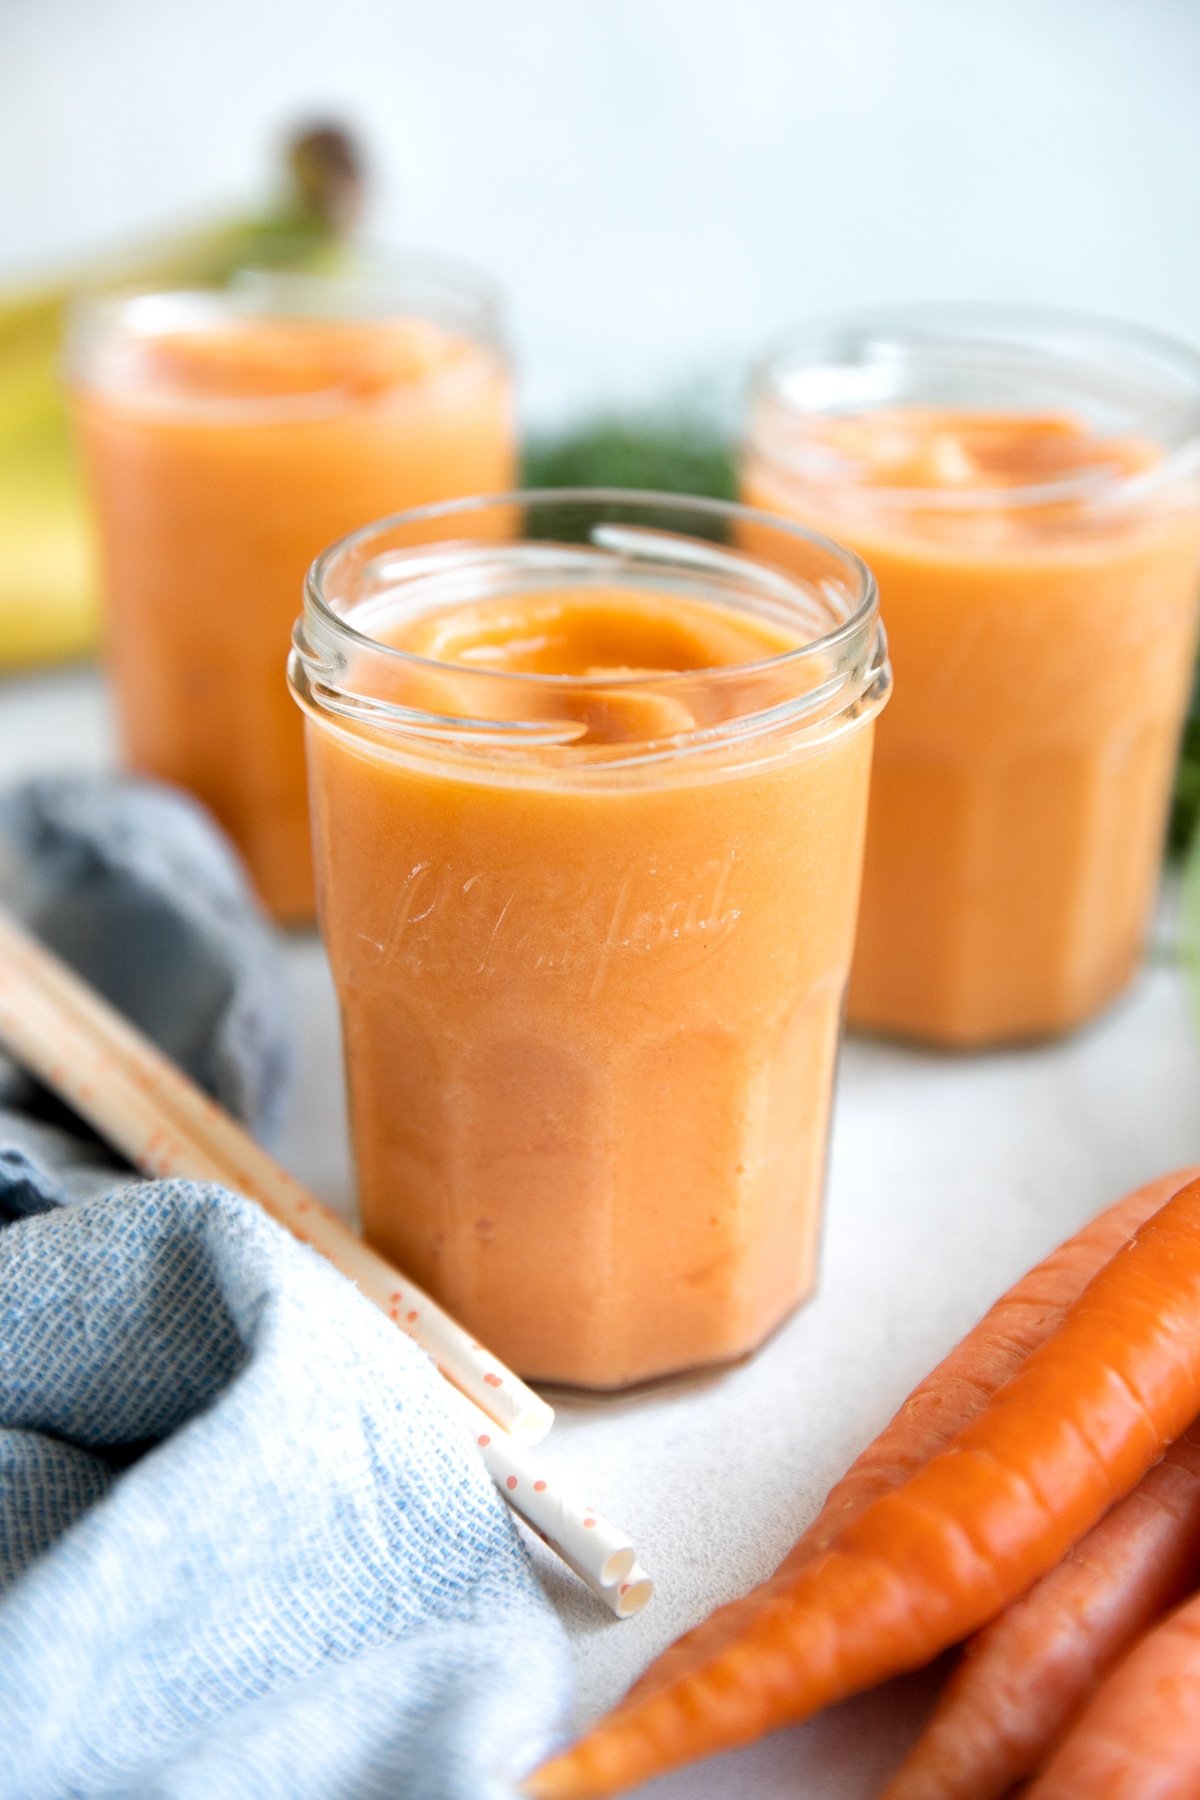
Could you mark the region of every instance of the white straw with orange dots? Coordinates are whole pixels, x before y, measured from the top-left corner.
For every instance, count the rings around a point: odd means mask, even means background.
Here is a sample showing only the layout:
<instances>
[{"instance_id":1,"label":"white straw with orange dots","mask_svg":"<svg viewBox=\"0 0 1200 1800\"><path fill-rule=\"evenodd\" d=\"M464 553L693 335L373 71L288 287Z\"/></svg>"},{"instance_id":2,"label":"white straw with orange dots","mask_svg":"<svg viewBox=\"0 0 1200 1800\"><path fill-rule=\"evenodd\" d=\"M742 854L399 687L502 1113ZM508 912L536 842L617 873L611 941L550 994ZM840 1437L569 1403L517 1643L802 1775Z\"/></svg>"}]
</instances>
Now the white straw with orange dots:
<instances>
[{"instance_id":1,"label":"white straw with orange dots","mask_svg":"<svg viewBox=\"0 0 1200 1800\"><path fill-rule=\"evenodd\" d=\"M592 1506L580 1501L542 1466L540 1452L517 1444L505 1433L494 1430L471 1404L457 1397L460 1413L469 1426L493 1480L528 1525L563 1560L620 1619L640 1613L653 1594L653 1583L637 1561L636 1551L628 1537Z\"/></svg>"},{"instance_id":2,"label":"white straw with orange dots","mask_svg":"<svg viewBox=\"0 0 1200 1800\"><path fill-rule=\"evenodd\" d=\"M288 1230L322 1254L435 1359L499 1491L514 1509L620 1618L640 1611L653 1591L627 1538L592 1508L574 1502L526 1448L545 1436L553 1419L552 1409L417 1287L357 1238L344 1223L307 1192L127 1020L0 909L0 1042L138 1167L155 1176L173 1175L231 1187L257 1202Z\"/></svg>"},{"instance_id":3,"label":"white straw with orange dots","mask_svg":"<svg viewBox=\"0 0 1200 1800\"><path fill-rule=\"evenodd\" d=\"M294 1179L145 1037L71 970L0 910L0 1031L10 1050L138 1167L155 1176L175 1175L227 1185L256 1201L280 1223L327 1258L433 1358L441 1371L490 1417L524 1443L540 1442L553 1422L553 1409L414 1284L402 1276Z\"/></svg>"}]
</instances>

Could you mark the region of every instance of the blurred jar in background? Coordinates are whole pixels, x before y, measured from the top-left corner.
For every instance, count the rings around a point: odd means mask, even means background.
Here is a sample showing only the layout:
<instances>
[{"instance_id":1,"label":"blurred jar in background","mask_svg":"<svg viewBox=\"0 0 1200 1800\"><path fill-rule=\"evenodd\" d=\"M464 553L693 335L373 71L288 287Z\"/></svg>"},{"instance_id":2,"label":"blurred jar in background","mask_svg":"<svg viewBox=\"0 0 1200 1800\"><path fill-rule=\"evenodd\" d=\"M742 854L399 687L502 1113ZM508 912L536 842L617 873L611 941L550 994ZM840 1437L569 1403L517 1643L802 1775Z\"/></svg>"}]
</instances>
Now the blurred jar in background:
<instances>
[{"instance_id":1,"label":"blurred jar in background","mask_svg":"<svg viewBox=\"0 0 1200 1800\"><path fill-rule=\"evenodd\" d=\"M849 993L849 1018L861 1026L953 1046L979 1046L1061 1032L1083 1022L1122 991L1138 964L1155 894L1173 765L1193 673L1199 545L1200 356L1152 333L1044 310L922 307L831 322L799 335L761 364L753 380L742 474L744 499L818 527L854 547L877 575L897 687L878 732L858 940Z\"/></svg>"},{"instance_id":2,"label":"blurred jar in background","mask_svg":"<svg viewBox=\"0 0 1200 1800\"><path fill-rule=\"evenodd\" d=\"M68 358L76 421L98 524L107 615L108 653L123 753L130 767L189 788L210 808L238 844L267 907L282 921L303 922L315 911L302 734L284 679L288 640L308 564L327 543L383 512L513 484L516 456L512 381L498 338L496 302L484 284L454 267L413 259L371 277L253 275L222 291L136 293L87 301L75 321Z\"/></svg>"}]
</instances>

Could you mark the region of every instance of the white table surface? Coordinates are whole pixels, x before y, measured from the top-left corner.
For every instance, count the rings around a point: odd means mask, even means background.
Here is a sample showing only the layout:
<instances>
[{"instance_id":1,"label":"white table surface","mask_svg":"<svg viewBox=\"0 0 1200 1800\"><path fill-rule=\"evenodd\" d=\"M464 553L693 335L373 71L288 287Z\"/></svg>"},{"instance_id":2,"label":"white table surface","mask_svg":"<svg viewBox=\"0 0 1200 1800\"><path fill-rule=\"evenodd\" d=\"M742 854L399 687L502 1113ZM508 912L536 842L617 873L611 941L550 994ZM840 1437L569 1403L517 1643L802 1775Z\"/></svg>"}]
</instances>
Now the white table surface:
<instances>
[{"instance_id":1,"label":"white table surface","mask_svg":"<svg viewBox=\"0 0 1200 1800\"><path fill-rule=\"evenodd\" d=\"M1170 954L1169 921L1155 963L1109 1016L1063 1044L1013 1053L948 1057L851 1039L840 1072L820 1293L753 1361L722 1374L624 1398L561 1403L553 1443L556 1459L603 1509L631 1530L658 1585L645 1614L617 1624L538 1547L538 1567L573 1639L581 1720L611 1702L661 1646L717 1604L745 1590L773 1567L814 1511L828 1487L914 1384L1011 1280L1104 1204L1150 1176L1200 1158L1200 1059ZM812 1723L642 1790L657 1800L868 1800L920 1719L932 1685L920 1676L844 1706ZM335 1012L323 956L314 938L296 937L288 944L302 1066L282 1159L340 1210L350 1210L351 1195ZM0 682L0 778L33 769L105 765L112 755L103 692L95 674L76 671Z\"/></svg>"}]
</instances>

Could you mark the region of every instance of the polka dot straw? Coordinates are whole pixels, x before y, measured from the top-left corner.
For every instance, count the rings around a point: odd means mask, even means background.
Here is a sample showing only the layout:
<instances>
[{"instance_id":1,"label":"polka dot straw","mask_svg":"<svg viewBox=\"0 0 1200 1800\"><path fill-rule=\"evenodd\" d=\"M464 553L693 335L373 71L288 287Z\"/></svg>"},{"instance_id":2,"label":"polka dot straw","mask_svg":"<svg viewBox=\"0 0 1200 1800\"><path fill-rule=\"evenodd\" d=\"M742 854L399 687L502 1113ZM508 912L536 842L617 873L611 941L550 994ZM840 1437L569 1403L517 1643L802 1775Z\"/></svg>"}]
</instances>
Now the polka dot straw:
<instances>
[{"instance_id":1,"label":"polka dot straw","mask_svg":"<svg viewBox=\"0 0 1200 1800\"><path fill-rule=\"evenodd\" d=\"M434 1359L443 1374L516 1438L528 1443L540 1442L553 1422L553 1409L422 1291L364 1243L334 1214L310 1194L144 1036L68 968L0 911L0 1036L11 1051L144 1172L218 1182L256 1201L282 1225L333 1263Z\"/></svg>"},{"instance_id":2,"label":"polka dot straw","mask_svg":"<svg viewBox=\"0 0 1200 1800\"><path fill-rule=\"evenodd\" d=\"M637 1561L635 1550L627 1534L574 1494L541 1462L542 1452L526 1449L501 1432L491 1430L476 1408L460 1398L457 1407L499 1490L529 1526L620 1619L630 1617L642 1610L653 1594L653 1583Z\"/></svg>"},{"instance_id":3,"label":"polka dot straw","mask_svg":"<svg viewBox=\"0 0 1200 1800\"><path fill-rule=\"evenodd\" d=\"M552 1409L440 1308L431 1297L382 1259L289 1175L129 1022L0 909L0 1038L14 1057L54 1089L105 1138L148 1174L211 1181L239 1191L324 1256L433 1357L444 1377L496 1485L505 1499L620 1618L641 1610L652 1590L626 1537L592 1508L575 1502L525 1448L543 1439L553 1420Z\"/></svg>"}]
</instances>

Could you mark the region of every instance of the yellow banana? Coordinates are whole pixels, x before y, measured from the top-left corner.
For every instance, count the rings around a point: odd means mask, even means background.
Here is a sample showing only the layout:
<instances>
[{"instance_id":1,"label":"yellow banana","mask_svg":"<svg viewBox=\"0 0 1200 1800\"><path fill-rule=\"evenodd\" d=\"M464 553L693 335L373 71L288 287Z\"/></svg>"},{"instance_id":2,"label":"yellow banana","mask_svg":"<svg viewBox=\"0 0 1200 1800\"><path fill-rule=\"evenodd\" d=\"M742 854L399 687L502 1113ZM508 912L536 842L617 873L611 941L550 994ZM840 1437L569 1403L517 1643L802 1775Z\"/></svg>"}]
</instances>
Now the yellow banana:
<instances>
[{"instance_id":1,"label":"yellow banana","mask_svg":"<svg viewBox=\"0 0 1200 1800\"><path fill-rule=\"evenodd\" d=\"M71 301L79 292L114 285L217 286L243 267L315 269L334 266L357 221L362 197L361 165L355 147L340 129L320 126L300 134L287 146L284 191L263 211L177 232L38 288L0 292L0 668L16 668L83 655L95 646L98 622L95 572L68 422L60 368L64 322Z\"/></svg>"}]
</instances>

